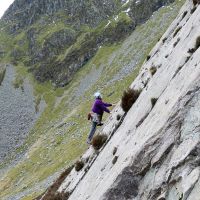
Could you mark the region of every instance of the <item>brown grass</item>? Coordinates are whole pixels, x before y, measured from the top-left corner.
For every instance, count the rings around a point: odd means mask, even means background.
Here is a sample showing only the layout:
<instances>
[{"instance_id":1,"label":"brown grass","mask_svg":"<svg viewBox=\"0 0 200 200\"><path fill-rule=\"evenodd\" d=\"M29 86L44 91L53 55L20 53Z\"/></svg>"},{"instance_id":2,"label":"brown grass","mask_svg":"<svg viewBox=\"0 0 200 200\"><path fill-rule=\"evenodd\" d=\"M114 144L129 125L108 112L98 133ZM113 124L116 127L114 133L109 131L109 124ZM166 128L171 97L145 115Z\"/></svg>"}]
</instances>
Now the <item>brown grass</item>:
<instances>
[{"instance_id":1,"label":"brown grass","mask_svg":"<svg viewBox=\"0 0 200 200\"><path fill-rule=\"evenodd\" d=\"M177 27L177 28L174 33L173 36L174 37L177 35L180 30L181 30L182 26L181 26Z\"/></svg>"},{"instance_id":2,"label":"brown grass","mask_svg":"<svg viewBox=\"0 0 200 200\"><path fill-rule=\"evenodd\" d=\"M183 16L182 14L182 19L184 19L188 12L189 11L184 11Z\"/></svg>"},{"instance_id":3,"label":"brown grass","mask_svg":"<svg viewBox=\"0 0 200 200\"><path fill-rule=\"evenodd\" d=\"M151 57L149 54L146 59L148 61Z\"/></svg>"},{"instance_id":4,"label":"brown grass","mask_svg":"<svg viewBox=\"0 0 200 200\"><path fill-rule=\"evenodd\" d=\"M97 135L93 138L92 143L92 145L95 150L99 150L103 145L106 141L107 139L107 135L103 134L99 135Z\"/></svg>"},{"instance_id":5,"label":"brown grass","mask_svg":"<svg viewBox=\"0 0 200 200\"><path fill-rule=\"evenodd\" d=\"M197 7L193 7L190 12L192 15L194 13Z\"/></svg>"},{"instance_id":6,"label":"brown grass","mask_svg":"<svg viewBox=\"0 0 200 200\"><path fill-rule=\"evenodd\" d=\"M193 0L193 4L196 5L197 4L197 0Z\"/></svg>"},{"instance_id":7,"label":"brown grass","mask_svg":"<svg viewBox=\"0 0 200 200\"><path fill-rule=\"evenodd\" d=\"M75 164L75 169L77 172L81 170L84 166L84 162L80 160L78 160Z\"/></svg>"},{"instance_id":8,"label":"brown grass","mask_svg":"<svg viewBox=\"0 0 200 200\"><path fill-rule=\"evenodd\" d=\"M124 111L124 112L128 112L129 110L135 102L139 96L141 92L142 91L137 90L134 90L129 88L128 90L124 91L123 95L121 99L121 106Z\"/></svg>"},{"instance_id":9,"label":"brown grass","mask_svg":"<svg viewBox=\"0 0 200 200\"><path fill-rule=\"evenodd\" d=\"M48 200L67 200L69 198L70 194L69 193L65 193L64 192L60 193L56 193L52 194L48 197Z\"/></svg>"},{"instance_id":10,"label":"brown grass","mask_svg":"<svg viewBox=\"0 0 200 200\"><path fill-rule=\"evenodd\" d=\"M57 193L57 191L60 186L65 179L70 173L74 166L75 165L73 165L69 167L62 173L61 174L57 180L48 188L46 193L42 199L43 200L64 200L68 199L68 198L70 194L68 193Z\"/></svg>"},{"instance_id":11,"label":"brown grass","mask_svg":"<svg viewBox=\"0 0 200 200\"><path fill-rule=\"evenodd\" d=\"M149 70L152 76L157 72L157 68L154 66L152 66Z\"/></svg>"},{"instance_id":12,"label":"brown grass","mask_svg":"<svg viewBox=\"0 0 200 200\"><path fill-rule=\"evenodd\" d=\"M200 0L193 0L193 4L195 5L200 4Z\"/></svg>"}]
</instances>

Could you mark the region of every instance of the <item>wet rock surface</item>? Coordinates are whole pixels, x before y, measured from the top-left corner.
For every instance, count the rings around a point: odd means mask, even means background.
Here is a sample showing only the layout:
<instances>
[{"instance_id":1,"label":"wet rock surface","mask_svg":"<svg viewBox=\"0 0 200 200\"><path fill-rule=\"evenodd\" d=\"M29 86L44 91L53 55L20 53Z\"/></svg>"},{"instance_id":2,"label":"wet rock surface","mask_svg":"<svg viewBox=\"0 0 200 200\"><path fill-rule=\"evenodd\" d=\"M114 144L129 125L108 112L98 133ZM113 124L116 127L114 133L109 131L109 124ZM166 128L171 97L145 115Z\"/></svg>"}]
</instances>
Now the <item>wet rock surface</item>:
<instances>
[{"instance_id":1,"label":"wet rock surface","mask_svg":"<svg viewBox=\"0 0 200 200\"><path fill-rule=\"evenodd\" d=\"M14 67L10 65L6 65L6 72L5 77L0 88L0 146L0 164L8 157L10 153L14 152L16 149L22 145L35 121L36 117L34 103L33 91L31 86L26 79L23 85L23 91L21 88L15 89L13 85L13 82L15 78L15 74Z\"/></svg>"}]
</instances>

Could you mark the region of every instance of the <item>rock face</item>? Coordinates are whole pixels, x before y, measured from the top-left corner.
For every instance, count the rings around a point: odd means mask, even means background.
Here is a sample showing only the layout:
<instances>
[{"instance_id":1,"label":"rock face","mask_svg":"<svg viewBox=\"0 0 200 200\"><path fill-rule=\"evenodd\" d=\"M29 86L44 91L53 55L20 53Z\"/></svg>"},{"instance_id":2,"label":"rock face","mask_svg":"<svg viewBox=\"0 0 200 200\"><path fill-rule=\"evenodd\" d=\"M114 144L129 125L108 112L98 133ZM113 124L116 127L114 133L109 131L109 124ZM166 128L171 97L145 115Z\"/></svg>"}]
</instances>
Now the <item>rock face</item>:
<instances>
[{"instance_id":1,"label":"rock face","mask_svg":"<svg viewBox=\"0 0 200 200\"><path fill-rule=\"evenodd\" d=\"M15 62L23 62L35 76L38 81L43 82L50 80L57 86L64 86L71 80L74 73L88 62L96 53L99 47L105 44L118 42L125 38L129 33L133 31L136 26L146 21L152 14L156 10L162 6L172 2L175 0L164 0L160 1L156 0L141 1L107 0L101 1L95 0L77 1L67 0L38 0L34 1L24 0L15 0L3 17L2 20L10 33L16 35L16 40L11 54Z\"/></svg>"},{"instance_id":2,"label":"rock face","mask_svg":"<svg viewBox=\"0 0 200 200\"><path fill-rule=\"evenodd\" d=\"M69 199L90 200L123 200L127 199L142 200L178 200L182 199L193 200L200 200L200 59L199 55L200 51L200 43L197 38L200 36L200 6L198 6L194 12L190 12L193 7L193 2L188 0L183 7L175 20L151 52L149 60L145 62L139 75L132 84L130 88L138 89L142 89L142 92L127 114L124 114L119 105L113 110L106 124L102 129L102 133L107 134L109 138L106 145L102 148L98 154L93 151L92 147L82 156L82 160L88 161L80 173L73 170L60 187L58 191L71 193ZM156 71L153 75L150 70L152 67L156 67ZM157 99L154 105L151 103L153 98ZM119 115L123 116L119 121ZM112 154L114 149L115 155Z\"/></svg>"}]
</instances>

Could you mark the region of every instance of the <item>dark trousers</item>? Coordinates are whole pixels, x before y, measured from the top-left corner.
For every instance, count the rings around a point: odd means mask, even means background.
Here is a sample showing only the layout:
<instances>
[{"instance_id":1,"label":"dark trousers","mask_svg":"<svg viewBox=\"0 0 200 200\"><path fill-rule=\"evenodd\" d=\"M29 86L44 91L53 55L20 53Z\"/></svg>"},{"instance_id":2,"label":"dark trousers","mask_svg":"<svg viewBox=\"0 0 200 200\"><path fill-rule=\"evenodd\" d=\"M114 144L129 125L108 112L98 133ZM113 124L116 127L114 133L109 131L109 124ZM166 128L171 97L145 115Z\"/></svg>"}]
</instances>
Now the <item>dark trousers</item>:
<instances>
[{"instance_id":1,"label":"dark trousers","mask_svg":"<svg viewBox=\"0 0 200 200\"><path fill-rule=\"evenodd\" d=\"M89 141L91 141L96 130L97 124L99 123L92 121L92 125L88 138Z\"/></svg>"}]
</instances>

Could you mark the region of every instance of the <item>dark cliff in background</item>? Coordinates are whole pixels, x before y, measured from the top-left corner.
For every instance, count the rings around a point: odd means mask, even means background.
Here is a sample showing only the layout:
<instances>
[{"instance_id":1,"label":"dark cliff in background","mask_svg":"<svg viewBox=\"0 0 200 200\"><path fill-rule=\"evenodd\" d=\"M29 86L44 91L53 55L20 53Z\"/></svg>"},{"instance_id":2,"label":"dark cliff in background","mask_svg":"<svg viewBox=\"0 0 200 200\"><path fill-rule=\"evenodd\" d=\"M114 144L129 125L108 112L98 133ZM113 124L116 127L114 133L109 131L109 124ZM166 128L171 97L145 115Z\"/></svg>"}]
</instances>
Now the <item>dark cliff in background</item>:
<instances>
[{"instance_id":1,"label":"dark cliff in background","mask_svg":"<svg viewBox=\"0 0 200 200\"><path fill-rule=\"evenodd\" d=\"M33 1L23 0L16 0L8 9L1 20L7 30L15 39L11 53L12 61L16 64L21 61L34 75L37 80L42 82L51 80L54 85L59 86L65 86L72 78L73 74L93 57L101 45L106 44L119 42L127 36L137 25L146 21L152 14L156 10L160 7L174 1L172 0L160 0L146 1L142 0L138 1L119 1L109 0L99 1L95 0L91 1L77 1L56 0L52 1L46 0L37 0Z\"/></svg>"},{"instance_id":2,"label":"dark cliff in background","mask_svg":"<svg viewBox=\"0 0 200 200\"><path fill-rule=\"evenodd\" d=\"M37 0L33 1L23 0L16 0L10 7L7 11L3 17L3 19L7 21L11 21L14 23L12 32L22 28L24 28L35 23L38 20L45 16L52 17L59 13L58 12L62 11L66 18L66 23L77 25L83 24L87 24L93 26L93 27L99 24L102 20L106 19L110 16L119 8L120 4L119 2L111 0L101 1L86 1L74 0L76 1L68 0L69 1L63 0L55 0L51 1L47 0Z\"/></svg>"}]
</instances>

